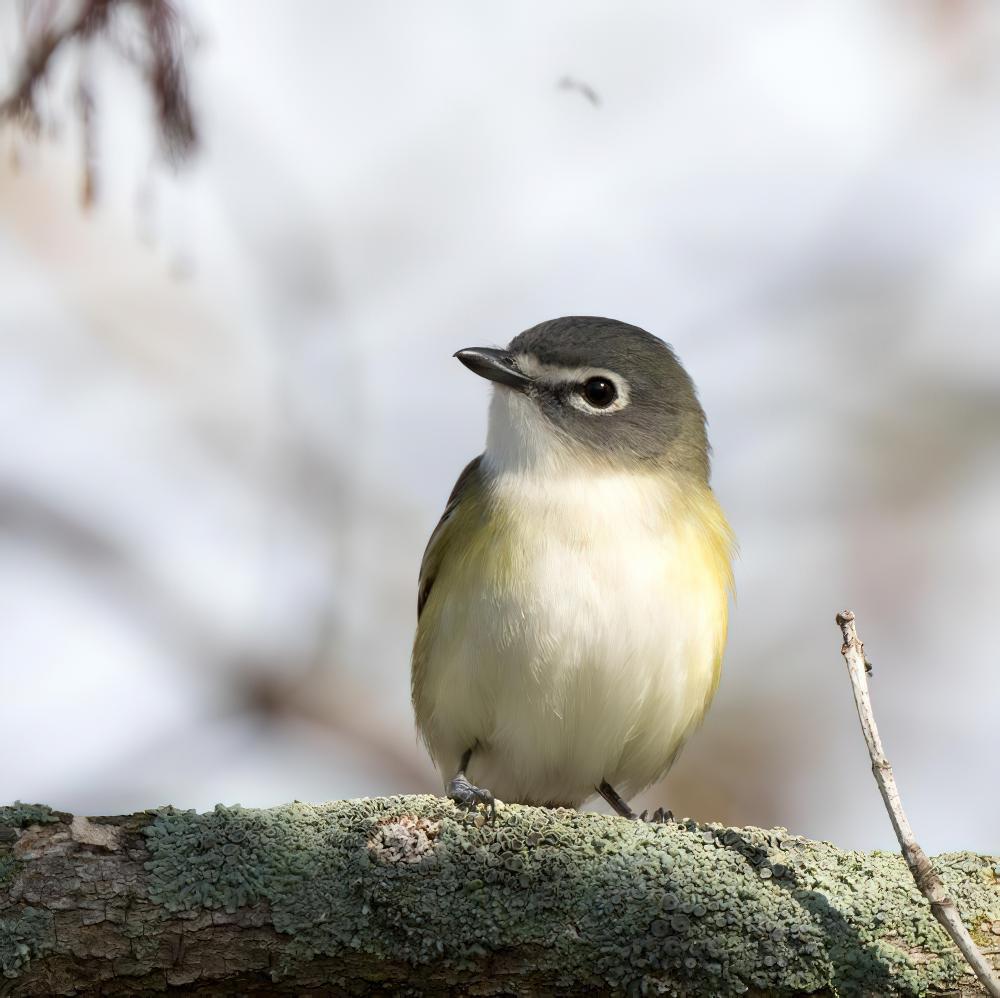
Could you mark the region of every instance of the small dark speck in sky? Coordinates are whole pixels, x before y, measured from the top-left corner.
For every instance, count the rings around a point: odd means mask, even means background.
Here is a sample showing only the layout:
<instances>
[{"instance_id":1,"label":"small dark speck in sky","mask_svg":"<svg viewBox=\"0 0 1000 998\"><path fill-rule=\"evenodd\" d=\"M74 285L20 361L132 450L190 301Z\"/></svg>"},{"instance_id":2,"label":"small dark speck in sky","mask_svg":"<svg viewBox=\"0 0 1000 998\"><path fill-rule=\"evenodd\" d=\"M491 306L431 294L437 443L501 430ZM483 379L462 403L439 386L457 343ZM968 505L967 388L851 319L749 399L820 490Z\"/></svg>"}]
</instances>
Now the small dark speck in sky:
<instances>
[{"instance_id":1,"label":"small dark speck in sky","mask_svg":"<svg viewBox=\"0 0 1000 998\"><path fill-rule=\"evenodd\" d=\"M557 85L558 89L577 92L590 102L595 107L599 107L601 103L600 98L596 91L588 84L569 76L563 76L559 81Z\"/></svg>"}]
</instances>

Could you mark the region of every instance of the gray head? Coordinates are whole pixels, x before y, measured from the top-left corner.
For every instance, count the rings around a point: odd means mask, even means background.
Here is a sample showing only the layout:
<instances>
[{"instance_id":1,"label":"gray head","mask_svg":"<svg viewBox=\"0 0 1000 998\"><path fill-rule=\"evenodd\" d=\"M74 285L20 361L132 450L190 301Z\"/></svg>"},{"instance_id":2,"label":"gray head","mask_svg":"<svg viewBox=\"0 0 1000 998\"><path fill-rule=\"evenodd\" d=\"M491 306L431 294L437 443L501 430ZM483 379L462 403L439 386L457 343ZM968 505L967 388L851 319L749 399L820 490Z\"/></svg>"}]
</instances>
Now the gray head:
<instances>
[{"instance_id":1,"label":"gray head","mask_svg":"<svg viewBox=\"0 0 1000 998\"><path fill-rule=\"evenodd\" d=\"M470 369L498 385L491 414L487 454L503 451L503 463L532 464L556 451L622 467L668 467L707 480L709 468L705 418L692 381L669 346L641 328L611 319L579 316L558 318L539 324L515 337L505 350L471 348L455 354Z\"/></svg>"}]
</instances>

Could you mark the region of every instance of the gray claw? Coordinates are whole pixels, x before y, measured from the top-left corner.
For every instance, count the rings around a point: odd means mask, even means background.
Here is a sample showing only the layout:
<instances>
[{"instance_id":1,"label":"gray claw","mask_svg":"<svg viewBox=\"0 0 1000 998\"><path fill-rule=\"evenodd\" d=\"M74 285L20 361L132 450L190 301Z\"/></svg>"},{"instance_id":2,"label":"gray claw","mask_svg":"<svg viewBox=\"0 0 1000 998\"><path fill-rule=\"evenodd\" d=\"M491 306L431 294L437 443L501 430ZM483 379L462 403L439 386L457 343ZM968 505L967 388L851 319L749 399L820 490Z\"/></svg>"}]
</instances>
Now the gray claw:
<instances>
[{"instance_id":1,"label":"gray claw","mask_svg":"<svg viewBox=\"0 0 1000 998\"><path fill-rule=\"evenodd\" d=\"M468 810L475 810L480 804L485 807L487 819L492 825L496 818L496 806L493 794L487 789L472 785L463 775L459 775L450 781L447 795L458 807Z\"/></svg>"},{"instance_id":2,"label":"gray claw","mask_svg":"<svg viewBox=\"0 0 1000 998\"><path fill-rule=\"evenodd\" d=\"M639 816L638 820L649 823L660 824L670 823L674 820L672 811L661 807L655 810L650 818L648 815L648 810L644 810Z\"/></svg>"}]
</instances>

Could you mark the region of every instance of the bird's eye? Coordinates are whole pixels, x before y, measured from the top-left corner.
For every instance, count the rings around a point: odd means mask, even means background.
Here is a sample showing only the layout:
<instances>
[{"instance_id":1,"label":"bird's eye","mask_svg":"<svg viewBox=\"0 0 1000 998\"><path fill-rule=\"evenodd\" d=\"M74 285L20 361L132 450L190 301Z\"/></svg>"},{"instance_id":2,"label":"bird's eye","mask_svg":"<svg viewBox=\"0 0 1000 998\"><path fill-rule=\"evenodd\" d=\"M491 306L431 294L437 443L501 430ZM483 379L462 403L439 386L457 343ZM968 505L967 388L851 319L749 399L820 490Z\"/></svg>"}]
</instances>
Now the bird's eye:
<instances>
[{"instance_id":1,"label":"bird's eye","mask_svg":"<svg viewBox=\"0 0 1000 998\"><path fill-rule=\"evenodd\" d=\"M583 383L580 388L581 393L588 403L595 408L604 409L611 405L619 395L614 382L607 378L595 376Z\"/></svg>"}]
</instances>

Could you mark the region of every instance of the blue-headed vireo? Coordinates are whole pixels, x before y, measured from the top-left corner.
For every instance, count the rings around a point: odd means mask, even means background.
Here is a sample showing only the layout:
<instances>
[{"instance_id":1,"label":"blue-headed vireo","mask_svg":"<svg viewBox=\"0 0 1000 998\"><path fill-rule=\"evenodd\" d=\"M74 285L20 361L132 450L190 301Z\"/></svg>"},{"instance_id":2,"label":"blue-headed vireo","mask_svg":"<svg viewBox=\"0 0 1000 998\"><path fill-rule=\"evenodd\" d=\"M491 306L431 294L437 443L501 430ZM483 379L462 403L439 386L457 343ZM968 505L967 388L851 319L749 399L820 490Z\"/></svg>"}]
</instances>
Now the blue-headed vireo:
<instances>
[{"instance_id":1,"label":"blue-headed vireo","mask_svg":"<svg viewBox=\"0 0 1000 998\"><path fill-rule=\"evenodd\" d=\"M636 817L626 800L663 776L704 714L717 687L726 635L733 538L709 484L709 452L703 412L692 381L669 346L641 328L601 317L566 317L542 323L516 336L506 349L472 348L455 354L469 369L494 383L485 451L463 470L424 554L419 580L418 623L412 659L412 696L419 729L456 803L494 811L494 795L503 801L575 808L599 792L621 816Z\"/></svg>"}]
</instances>

